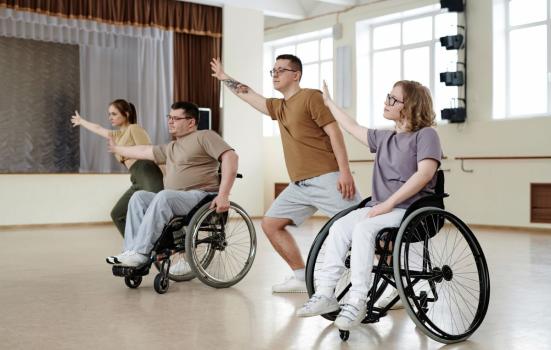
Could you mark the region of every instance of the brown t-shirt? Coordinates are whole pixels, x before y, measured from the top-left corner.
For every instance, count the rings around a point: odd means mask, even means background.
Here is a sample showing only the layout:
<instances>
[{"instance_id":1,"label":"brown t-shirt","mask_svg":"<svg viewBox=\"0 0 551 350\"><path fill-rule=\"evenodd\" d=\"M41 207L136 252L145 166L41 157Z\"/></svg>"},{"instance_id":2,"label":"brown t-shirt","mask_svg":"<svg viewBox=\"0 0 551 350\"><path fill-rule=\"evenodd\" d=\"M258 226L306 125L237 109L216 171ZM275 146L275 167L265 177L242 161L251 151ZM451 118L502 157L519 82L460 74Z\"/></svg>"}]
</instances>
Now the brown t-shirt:
<instances>
[{"instance_id":1,"label":"brown t-shirt","mask_svg":"<svg viewBox=\"0 0 551 350\"><path fill-rule=\"evenodd\" d=\"M299 181L339 170L329 137L322 128L326 125L336 121L328 108L324 105L321 91L312 89L301 89L288 100L272 98L267 99L266 103L271 119L277 120L279 124L287 170L292 181Z\"/></svg>"},{"instance_id":2,"label":"brown t-shirt","mask_svg":"<svg viewBox=\"0 0 551 350\"><path fill-rule=\"evenodd\" d=\"M150 145L151 143L150 139L146 131L140 126L136 124L131 124L123 130L111 130L110 134L113 138L115 143L120 146ZM119 162L123 163L128 159L117 154L114 154L116 158Z\"/></svg>"},{"instance_id":3,"label":"brown t-shirt","mask_svg":"<svg viewBox=\"0 0 551 350\"><path fill-rule=\"evenodd\" d=\"M165 189L180 190L185 190L200 189L205 191L214 192L218 191L219 185L219 177L218 173L219 163L218 159L224 152L232 149L216 132L209 130L202 130L194 132L169 143L165 145L157 145L153 147L153 152L155 160L158 164L166 164L166 175L164 181Z\"/></svg>"}]
</instances>

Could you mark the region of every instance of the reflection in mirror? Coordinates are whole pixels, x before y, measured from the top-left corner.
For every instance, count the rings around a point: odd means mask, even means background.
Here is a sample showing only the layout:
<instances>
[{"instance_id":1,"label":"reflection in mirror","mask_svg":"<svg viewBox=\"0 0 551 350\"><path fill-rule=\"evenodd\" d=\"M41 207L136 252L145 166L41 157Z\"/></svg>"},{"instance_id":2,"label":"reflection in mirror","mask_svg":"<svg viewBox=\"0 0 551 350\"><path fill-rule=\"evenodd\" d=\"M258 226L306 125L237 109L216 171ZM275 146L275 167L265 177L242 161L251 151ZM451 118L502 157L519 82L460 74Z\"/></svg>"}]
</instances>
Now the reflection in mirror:
<instances>
[{"instance_id":1,"label":"reflection in mirror","mask_svg":"<svg viewBox=\"0 0 551 350\"><path fill-rule=\"evenodd\" d=\"M71 127L69 116L73 113L75 106L79 106L79 46L5 37L0 37L0 75L2 79L0 86L0 173L57 173L78 172L80 160L79 153L79 130Z\"/></svg>"}]
</instances>

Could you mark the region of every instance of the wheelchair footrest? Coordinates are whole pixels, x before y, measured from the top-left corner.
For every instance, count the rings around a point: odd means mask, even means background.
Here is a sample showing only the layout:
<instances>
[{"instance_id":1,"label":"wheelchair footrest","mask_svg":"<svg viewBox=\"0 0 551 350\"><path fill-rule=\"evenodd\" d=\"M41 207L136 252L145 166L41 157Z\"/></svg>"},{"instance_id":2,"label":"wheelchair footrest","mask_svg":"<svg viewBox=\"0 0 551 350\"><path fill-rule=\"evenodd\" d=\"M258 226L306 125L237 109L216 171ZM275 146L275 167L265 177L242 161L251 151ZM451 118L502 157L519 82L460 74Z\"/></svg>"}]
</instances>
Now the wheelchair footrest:
<instances>
[{"instance_id":1,"label":"wheelchair footrest","mask_svg":"<svg viewBox=\"0 0 551 350\"><path fill-rule=\"evenodd\" d=\"M112 272L114 276L123 277L130 277L143 276L148 275L150 267L149 263L144 265L139 267L122 266L120 265L114 265L112 268Z\"/></svg>"},{"instance_id":2,"label":"wheelchair footrest","mask_svg":"<svg viewBox=\"0 0 551 350\"><path fill-rule=\"evenodd\" d=\"M362 323L366 324L369 323L374 323L379 322L379 320L387 315L386 312L382 312L382 309L381 309L377 307L373 307L373 309L371 313L369 314L367 318L362 321Z\"/></svg>"}]
</instances>

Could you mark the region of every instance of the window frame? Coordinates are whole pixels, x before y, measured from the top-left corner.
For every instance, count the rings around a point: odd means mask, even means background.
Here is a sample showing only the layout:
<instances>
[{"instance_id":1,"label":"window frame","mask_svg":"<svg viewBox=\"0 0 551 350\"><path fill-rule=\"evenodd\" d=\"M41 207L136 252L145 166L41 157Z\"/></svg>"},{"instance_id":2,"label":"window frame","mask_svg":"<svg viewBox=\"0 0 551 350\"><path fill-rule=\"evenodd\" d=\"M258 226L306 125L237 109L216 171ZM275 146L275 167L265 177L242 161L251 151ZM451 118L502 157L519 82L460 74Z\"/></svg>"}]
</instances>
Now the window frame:
<instances>
[{"instance_id":1,"label":"window frame","mask_svg":"<svg viewBox=\"0 0 551 350\"><path fill-rule=\"evenodd\" d=\"M540 21L515 25L510 25L510 18L509 1L505 0L503 8L504 14L504 29L505 77L504 81L505 85L505 103L504 116L498 116L494 115L492 119L509 119L507 120L546 117L551 116L551 29L551 0L547 0L547 18ZM542 25L546 25L547 29L547 93L544 95L547 96L547 110L541 113L519 114L512 114L511 111L511 81L512 77L511 54L511 34L513 31L536 27Z\"/></svg>"},{"instance_id":2,"label":"window frame","mask_svg":"<svg viewBox=\"0 0 551 350\"><path fill-rule=\"evenodd\" d=\"M436 16L440 15L444 13L439 7L433 6L429 6L423 12L423 8L419 8L417 12L407 11L403 11L384 16L358 22L356 28L360 27L365 31L363 36L368 36L368 47L366 55L358 56L358 60L361 59L367 62L368 66L367 70L369 77L364 90L357 85L356 93L357 97L358 123L371 128L386 127L389 125L377 124L377 115L381 113L376 108L378 101L382 101L382 97L374 95L373 77L375 68L373 63L375 54L378 53L393 50L400 50L400 79L404 79L404 54L407 50L425 47L428 47L430 60L429 65L429 88L434 98L436 91L437 84L441 84L436 69L436 56L437 52L436 47L440 46L439 37L436 37ZM403 24L406 22L427 17L431 17L431 23L432 39L421 41L409 44L404 44L403 31ZM379 49L373 49L375 28L393 24L400 24L400 44ZM368 110L363 110L358 106L365 89L367 90L369 105ZM440 110L435 110L436 116L435 121L439 124L447 123L441 119ZM460 99L459 87L454 87L450 86L445 88L452 89L456 89L455 98ZM457 63L462 60L457 49ZM357 82L361 81L361 78L357 72ZM437 104L433 100L433 104L435 108ZM363 44L357 42L356 46ZM390 19L383 19L388 16Z\"/></svg>"}]
</instances>

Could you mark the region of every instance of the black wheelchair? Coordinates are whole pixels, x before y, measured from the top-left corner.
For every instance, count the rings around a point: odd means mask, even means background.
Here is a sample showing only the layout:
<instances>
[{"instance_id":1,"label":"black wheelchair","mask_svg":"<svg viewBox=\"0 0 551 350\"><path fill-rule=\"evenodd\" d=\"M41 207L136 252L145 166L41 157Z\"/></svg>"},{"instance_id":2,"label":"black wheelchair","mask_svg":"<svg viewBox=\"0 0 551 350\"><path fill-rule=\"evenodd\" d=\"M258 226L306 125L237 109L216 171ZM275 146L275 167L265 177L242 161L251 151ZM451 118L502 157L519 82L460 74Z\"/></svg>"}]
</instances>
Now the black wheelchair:
<instances>
[{"instance_id":1,"label":"black wheelchair","mask_svg":"<svg viewBox=\"0 0 551 350\"><path fill-rule=\"evenodd\" d=\"M177 282L188 281L196 277L205 284L215 288L226 288L234 285L244 278L252 266L256 252L256 232L252 221L244 209L235 203L231 202L228 212L217 213L215 209L211 209L210 204L217 194L213 193L208 195L203 199L186 215L173 217L164 228L160 237L157 241L152 250L149 261L144 265L137 267L114 265L112 271L115 276L124 277L125 283L129 288L135 289L142 283L142 277L148 274L152 264L159 271L154 280L154 288L158 294L164 294L168 289L170 280ZM181 268L176 271L171 271L171 267L178 264Z\"/></svg>"},{"instance_id":2,"label":"black wheelchair","mask_svg":"<svg viewBox=\"0 0 551 350\"><path fill-rule=\"evenodd\" d=\"M482 250L473 233L466 224L453 214L444 210L444 198L449 196L444 191L444 175L440 169L437 173L435 193L417 200L407 209L399 227L388 227L379 231L376 237L376 255L379 261L374 264L372 271L372 284L367 296L367 311L362 323L371 323L378 322L400 298L411 319L422 332L436 341L447 344L463 341L470 337L482 323L488 309L490 294L490 282L487 264ZM306 282L309 296L313 295L317 287L316 274L323 266L325 250L325 241L334 222L355 209L363 207L371 198L367 198L358 205L347 209L337 214L327 222L318 234L309 252L306 268ZM335 295L339 301L344 300L351 286L350 279L350 250L345 262L346 268L336 287ZM387 305L381 308L374 306L388 286L397 289L399 295ZM321 316L332 321L338 316L338 311ZM350 334L348 330L339 330L341 339L346 341Z\"/></svg>"}]
</instances>

